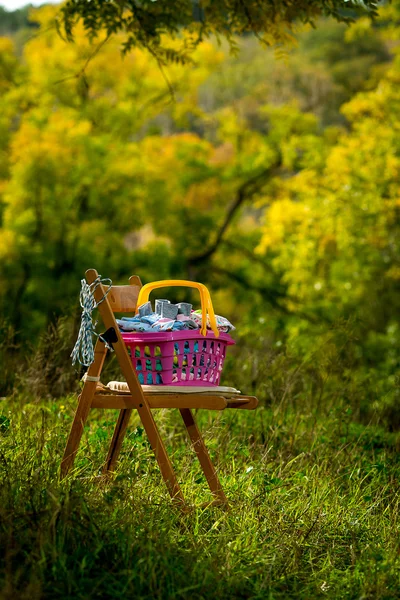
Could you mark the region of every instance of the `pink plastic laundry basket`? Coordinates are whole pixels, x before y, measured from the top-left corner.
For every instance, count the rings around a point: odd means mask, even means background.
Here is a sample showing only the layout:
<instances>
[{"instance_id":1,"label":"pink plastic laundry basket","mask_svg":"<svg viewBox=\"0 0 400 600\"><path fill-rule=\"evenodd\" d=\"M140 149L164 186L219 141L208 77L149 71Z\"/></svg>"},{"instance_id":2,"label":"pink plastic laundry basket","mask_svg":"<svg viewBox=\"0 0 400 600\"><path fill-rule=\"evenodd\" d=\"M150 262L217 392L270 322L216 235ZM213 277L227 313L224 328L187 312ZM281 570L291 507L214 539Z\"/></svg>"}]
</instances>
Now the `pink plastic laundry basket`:
<instances>
[{"instance_id":1,"label":"pink plastic laundry basket","mask_svg":"<svg viewBox=\"0 0 400 600\"><path fill-rule=\"evenodd\" d=\"M229 335L222 333L217 339L213 332L209 332L206 338L197 331L187 331L147 333L122 333L122 337L128 348L132 362L141 384L208 386L218 386L226 354L226 347L235 343Z\"/></svg>"},{"instance_id":2,"label":"pink plastic laundry basket","mask_svg":"<svg viewBox=\"0 0 400 600\"><path fill-rule=\"evenodd\" d=\"M134 332L121 334L129 353L140 383L149 385L190 386L219 386L226 353L226 346L236 344L230 335L218 331L211 299L208 290L203 284L181 280L167 280L148 284L142 287L138 299L138 306L147 301L151 290L162 287L179 286L196 287L200 292L202 307L202 326L200 330L186 330L169 332L139 333ZM207 315L212 330L207 330Z\"/></svg>"}]
</instances>

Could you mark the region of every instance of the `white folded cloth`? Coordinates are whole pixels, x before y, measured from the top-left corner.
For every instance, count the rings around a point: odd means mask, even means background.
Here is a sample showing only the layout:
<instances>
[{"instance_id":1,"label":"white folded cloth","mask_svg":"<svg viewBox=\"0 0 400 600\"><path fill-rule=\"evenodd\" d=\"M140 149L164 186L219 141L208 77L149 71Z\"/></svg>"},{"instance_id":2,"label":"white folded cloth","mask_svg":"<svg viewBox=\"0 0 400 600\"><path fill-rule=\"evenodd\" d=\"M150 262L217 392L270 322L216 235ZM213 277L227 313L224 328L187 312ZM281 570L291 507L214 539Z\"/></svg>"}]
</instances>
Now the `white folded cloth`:
<instances>
[{"instance_id":1,"label":"white folded cloth","mask_svg":"<svg viewBox=\"0 0 400 600\"><path fill-rule=\"evenodd\" d=\"M178 394L176 393L207 394L229 396L237 395L241 393L240 391L232 387L220 386L178 386L156 385L141 385L142 389L144 393L159 393ZM106 387L115 392L131 393L130 392L127 382L112 381L107 384Z\"/></svg>"}]
</instances>

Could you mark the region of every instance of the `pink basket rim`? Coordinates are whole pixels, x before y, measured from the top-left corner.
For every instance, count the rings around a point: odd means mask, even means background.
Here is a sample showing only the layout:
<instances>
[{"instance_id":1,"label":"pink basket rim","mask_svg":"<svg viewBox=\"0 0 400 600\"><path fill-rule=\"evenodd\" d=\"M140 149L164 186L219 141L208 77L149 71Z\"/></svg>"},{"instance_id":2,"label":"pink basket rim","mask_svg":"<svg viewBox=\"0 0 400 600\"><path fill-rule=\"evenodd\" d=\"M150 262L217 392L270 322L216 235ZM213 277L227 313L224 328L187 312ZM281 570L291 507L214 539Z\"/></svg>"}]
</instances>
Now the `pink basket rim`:
<instances>
[{"instance_id":1,"label":"pink basket rim","mask_svg":"<svg viewBox=\"0 0 400 600\"><path fill-rule=\"evenodd\" d=\"M201 340L205 339L210 340L210 339L224 342L228 345L232 345L237 344L229 334L221 332L218 339L212 331L207 330L207 336L202 336L199 330L180 330L182 331L162 332L149 333L145 332L141 333L137 332L120 332L125 343L131 343L158 342L160 343L165 342L187 340L194 339Z\"/></svg>"}]
</instances>

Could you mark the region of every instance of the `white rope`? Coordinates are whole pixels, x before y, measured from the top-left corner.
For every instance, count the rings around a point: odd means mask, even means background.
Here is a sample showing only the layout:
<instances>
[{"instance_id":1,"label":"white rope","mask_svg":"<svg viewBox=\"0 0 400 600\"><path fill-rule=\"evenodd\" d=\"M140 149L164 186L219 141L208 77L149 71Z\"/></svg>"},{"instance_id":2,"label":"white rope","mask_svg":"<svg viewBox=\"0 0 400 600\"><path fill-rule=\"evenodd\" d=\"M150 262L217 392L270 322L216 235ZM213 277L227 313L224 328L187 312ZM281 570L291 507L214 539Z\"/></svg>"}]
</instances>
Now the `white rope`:
<instances>
[{"instance_id":1,"label":"white rope","mask_svg":"<svg viewBox=\"0 0 400 600\"><path fill-rule=\"evenodd\" d=\"M100 376L90 376L85 373L81 379L81 381L86 382L99 382L100 380Z\"/></svg>"},{"instance_id":2,"label":"white rope","mask_svg":"<svg viewBox=\"0 0 400 600\"><path fill-rule=\"evenodd\" d=\"M81 281L80 304L82 308L81 323L76 343L71 354L73 366L77 361L84 366L90 366L94 361L93 334L103 339L96 333L95 328L97 321L93 326L92 315L93 310L106 298L111 288L112 282L109 278L103 279L99 275L92 284L88 284L84 278ZM96 302L94 295L95 290L101 284L107 284L108 288L99 302ZM107 348L112 350L111 346L104 340Z\"/></svg>"}]
</instances>

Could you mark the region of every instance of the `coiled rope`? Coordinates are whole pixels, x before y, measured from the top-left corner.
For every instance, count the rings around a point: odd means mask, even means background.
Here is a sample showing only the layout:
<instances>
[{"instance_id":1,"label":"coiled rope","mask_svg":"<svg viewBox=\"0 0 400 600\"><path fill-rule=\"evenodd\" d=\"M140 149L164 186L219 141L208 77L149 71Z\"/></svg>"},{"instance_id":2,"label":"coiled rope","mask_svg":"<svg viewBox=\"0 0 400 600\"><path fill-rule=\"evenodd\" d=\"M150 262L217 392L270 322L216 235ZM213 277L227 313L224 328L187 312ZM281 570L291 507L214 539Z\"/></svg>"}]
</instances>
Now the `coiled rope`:
<instances>
[{"instance_id":1,"label":"coiled rope","mask_svg":"<svg viewBox=\"0 0 400 600\"><path fill-rule=\"evenodd\" d=\"M100 274L91 285L88 284L85 279L81 279L80 304L82 308L81 322L77 340L71 354L73 366L77 361L83 366L90 366L94 361L93 335L99 337L106 345L106 347L112 350L111 346L95 331L97 320L93 325L92 312L104 301L111 289L112 283L111 279L106 278L102 279ZM109 285L103 296L97 303L95 299L94 292L100 284Z\"/></svg>"}]
</instances>

